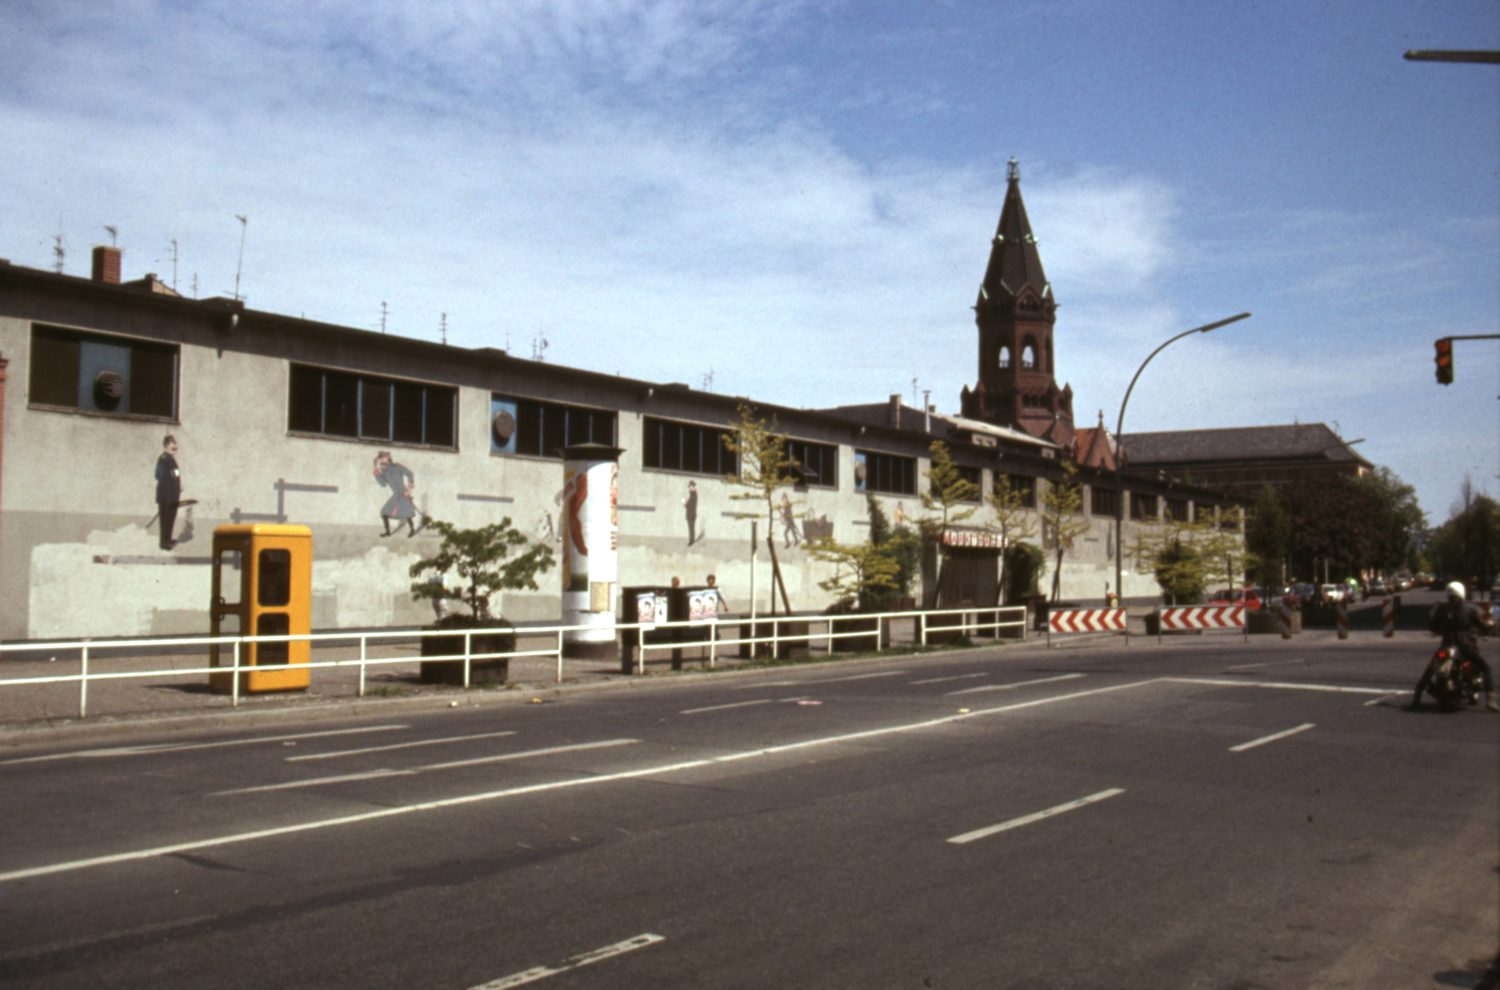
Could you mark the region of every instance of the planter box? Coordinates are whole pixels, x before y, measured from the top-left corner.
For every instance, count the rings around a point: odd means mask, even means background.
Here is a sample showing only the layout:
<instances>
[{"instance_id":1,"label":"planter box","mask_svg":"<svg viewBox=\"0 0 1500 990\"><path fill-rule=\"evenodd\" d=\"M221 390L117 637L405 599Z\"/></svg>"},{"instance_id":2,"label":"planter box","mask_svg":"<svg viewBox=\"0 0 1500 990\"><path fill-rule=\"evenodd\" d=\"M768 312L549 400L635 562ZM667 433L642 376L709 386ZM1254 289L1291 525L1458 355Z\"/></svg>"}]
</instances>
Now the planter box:
<instances>
[{"instance_id":1,"label":"planter box","mask_svg":"<svg viewBox=\"0 0 1500 990\"><path fill-rule=\"evenodd\" d=\"M1278 611L1274 609L1263 609L1247 613L1247 632L1252 635L1265 634L1272 634L1279 635L1281 631L1280 617ZM1290 614L1289 628L1291 633L1296 634L1302 632L1302 613L1294 609Z\"/></svg>"},{"instance_id":2,"label":"planter box","mask_svg":"<svg viewBox=\"0 0 1500 990\"><path fill-rule=\"evenodd\" d=\"M460 685L464 684L464 639L461 625L444 628L445 635L423 635L421 642L420 682ZM507 681L509 658L488 658L470 661L470 684L503 684ZM517 646L514 632L484 633L470 636L470 649L475 654L513 652ZM447 657L451 659L433 660L428 657Z\"/></svg>"}]
</instances>

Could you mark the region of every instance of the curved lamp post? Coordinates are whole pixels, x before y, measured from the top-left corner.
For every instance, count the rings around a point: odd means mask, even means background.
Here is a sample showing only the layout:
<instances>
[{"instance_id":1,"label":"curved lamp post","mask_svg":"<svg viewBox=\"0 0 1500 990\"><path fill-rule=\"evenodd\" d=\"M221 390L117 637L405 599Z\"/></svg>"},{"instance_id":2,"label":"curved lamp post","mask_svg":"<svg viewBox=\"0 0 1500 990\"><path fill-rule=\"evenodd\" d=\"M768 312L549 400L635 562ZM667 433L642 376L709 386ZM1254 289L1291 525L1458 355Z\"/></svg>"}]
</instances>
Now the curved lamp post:
<instances>
[{"instance_id":1,"label":"curved lamp post","mask_svg":"<svg viewBox=\"0 0 1500 990\"><path fill-rule=\"evenodd\" d=\"M1156 347L1137 369L1128 387L1120 408L1116 431L1115 476L1117 497L1115 539L1116 576L1115 591L1120 601L1124 600L1122 579L1123 575L1122 539L1125 497L1122 478L1123 448L1123 420L1130 396L1137 381L1146 367L1155 356L1171 344L1195 333L1206 333L1250 317L1251 313L1243 312L1234 316L1191 329L1175 335Z\"/></svg>"}]
</instances>

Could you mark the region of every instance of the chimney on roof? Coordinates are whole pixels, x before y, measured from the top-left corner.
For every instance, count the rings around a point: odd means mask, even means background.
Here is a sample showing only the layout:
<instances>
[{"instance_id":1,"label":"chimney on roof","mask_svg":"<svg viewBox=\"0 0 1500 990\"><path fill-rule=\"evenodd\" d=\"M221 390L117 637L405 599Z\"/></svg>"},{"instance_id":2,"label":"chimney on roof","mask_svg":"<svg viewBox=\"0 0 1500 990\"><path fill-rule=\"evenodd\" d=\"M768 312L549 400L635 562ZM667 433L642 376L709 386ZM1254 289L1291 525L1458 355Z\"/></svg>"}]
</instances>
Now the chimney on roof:
<instances>
[{"instance_id":1,"label":"chimney on roof","mask_svg":"<svg viewBox=\"0 0 1500 990\"><path fill-rule=\"evenodd\" d=\"M99 245L93 248L92 259L92 280L118 286L121 282L121 252L119 247Z\"/></svg>"},{"instance_id":2,"label":"chimney on roof","mask_svg":"<svg viewBox=\"0 0 1500 990\"><path fill-rule=\"evenodd\" d=\"M890 395L889 404L889 420L891 427L899 429L901 425L902 397L900 393L894 393Z\"/></svg>"}]
</instances>

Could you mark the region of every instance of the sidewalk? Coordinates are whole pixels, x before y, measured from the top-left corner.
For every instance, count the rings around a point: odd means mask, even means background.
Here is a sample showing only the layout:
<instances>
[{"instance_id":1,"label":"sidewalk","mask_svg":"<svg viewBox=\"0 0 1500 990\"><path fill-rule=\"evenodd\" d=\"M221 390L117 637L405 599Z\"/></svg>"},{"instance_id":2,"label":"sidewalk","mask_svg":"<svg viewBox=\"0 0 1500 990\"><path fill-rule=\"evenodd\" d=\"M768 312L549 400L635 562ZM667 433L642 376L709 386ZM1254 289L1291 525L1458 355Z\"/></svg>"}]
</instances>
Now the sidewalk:
<instances>
[{"instance_id":1,"label":"sidewalk","mask_svg":"<svg viewBox=\"0 0 1500 990\"><path fill-rule=\"evenodd\" d=\"M0 654L0 681L13 682L0 685L0 746L42 738L49 730L68 729L71 737L84 727L117 730L123 724L227 718L249 712L293 714L315 707L367 712L394 701L431 706L453 706L505 701L553 700L561 691L584 686L627 685L641 678L623 672L619 656L590 659L563 658L560 684L556 656L511 658L506 683L463 687L421 682L420 633L414 630L409 638L390 640L368 650L362 698L357 643L315 644L307 690L239 695L237 706L231 694L210 688L207 646L184 647L178 651L91 647L86 695L78 677L83 666L80 649L53 649L43 642L21 655ZM647 677L708 668L709 650L703 646L685 646L677 665L671 647L648 650L646 668ZM719 670L752 667L736 644L717 648L713 666ZM520 651L554 649L555 636L526 636L522 629L516 648ZM829 657L821 635L805 651L813 661ZM915 631L902 629L891 646L914 646ZM724 622L720 635L730 639L738 635L739 620ZM1021 639L978 640L983 643L1020 644ZM340 666L315 666L336 661Z\"/></svg>"}]
</instances>

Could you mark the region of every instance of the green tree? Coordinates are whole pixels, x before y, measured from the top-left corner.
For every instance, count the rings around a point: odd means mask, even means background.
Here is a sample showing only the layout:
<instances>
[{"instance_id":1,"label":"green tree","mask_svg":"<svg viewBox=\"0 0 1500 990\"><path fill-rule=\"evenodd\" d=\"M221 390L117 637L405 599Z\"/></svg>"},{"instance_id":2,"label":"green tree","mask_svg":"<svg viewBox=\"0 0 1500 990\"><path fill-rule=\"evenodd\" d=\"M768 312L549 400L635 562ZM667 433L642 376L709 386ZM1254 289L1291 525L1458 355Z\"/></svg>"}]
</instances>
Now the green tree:
<instances>
[{"instance_id":1,"label":"green tree","mask_svg":"<svg viewBox=\"0 0 1500 990\"><path fill-rule=\"evenodd\" d=\"M1454 507L1449 519L1431 533L1428 539L1427 550L1434 568L1440 575L1457 577L1467 583L1477 582L1482 586L1489 587L1500 571L1500 504L1484 494L1476 493L1470 479L1465 479L1459 502Z\"/></svg>"},{"instance_id":2,"label":"green tree","mask_svg":"<svg viewBox=\"0 0 1500 990\"><path fill-rule=\"evenodd\" d=\"M920 570L921 536L906 525L892 527L878 499L868 492L866 498L870 529L869 543L892 557L897 566L894 587L889 589L876 589L867 594L868 604L877 610L887 610L895 604L895 599L908 596Z\"/></svg>"},{"instance_id":3,"label":"green tree","mask_svg":"<svg viewBox=\"0 0 1500 990\"><path fill-rule=\"evenodd\" d=\"M409 575L414 580L410 587L413 600L456 601L467 607L474 622L490 618L489 606L493 596L507 590L537 590L536 576L549 570L555 561L551 548L541 542L527 547L531 540L512 526L510 518L506 516L500 522L477 528L460 528L438 519L428 519L427 528L437 531L443 538L437 553L410 566ZM458 578L459 586L450 586L446 579L451 572ZM511 558L512 551L522 551Z\"/></svg>"},{"instance_id":4,"label":"green tree","mask_svg":"<svg viewBox=\"0 0 1500 990\"><path fill-rule=\"evenodd\" d=\"M807 543L807 550L814 558L834 566L833 575L819 582L819 586L835 598L834 608L840 610L869 610L875 607L880 595L896 589L900 567L894 556L885 549L869 542L858 544L841 544L827 537Z\"/></svg>"},{"instance_id":5,"label":"green tree","mask_svg":"<svg viewBox=\"0 0 1500 990\"><path fill-rule=\"evenodd\" d=\"M1279 586L1287 580L1286 569L1291 541L1291 519L1276 489L1266 484L1257 495L1246 525L1246 548L1254 555L1255 563L1253 572L1256 583L1271 586Z\"/></svg>"},{"instance_id":6,"label":"green tree","mask_svg":"<svg viewBox=\"0 0 1500 990\"><path fill-rule=\"evenodd\" d=\"M937 516L920 519L918 524L926 543L936 548L937 570L933 599L934 607L940 606L946 569L944 565L946 552L944 536L949 526L970 518L978 511L979 487L963 477L958 467L953 461L948 446L942 441L933 441L929 447L930 465L925 474L929 486L920 494L924 508Z\"/></svg>"},{"instance_id":7,"label":"green tree","mask_svg":"<svg viewBox=\"0 0 1500 990\"><path fill-rule=\"evenodd\" d=\"M1088 521L1082 514L1083 487L1078 478L1078 466L1070 461L1063 461L1061 477L1049 481L1043 496L1042 522L1044 542L1050 541L1054 552L1054 568L1050 598L1054 603L1060 599L1061 572L1066 554L1073 548L1075 540L1088 529Z\"/></svg>"},{"instance_id":8,"label":"green tree","mask_svg":"<svg viewBox=\"0 0 1500 990\"><path fill-rule=\"evenodd\" d=\"M750 406L742 403L738 407L738 420L730 422L730 431L724 435L725 448L736 457L737 471L724 479L731 485L746 490L731 492L730 500L759 503L753 510L732 513L738 519L764 519L766 523L765 537L772 561L771 606L774 615L778 588L786 611L792 611L780 569L774 536L777 511L794 511L789 495L781 490L793 487L800 478L786 450L786 438L778 432L776 421L758 416ZM779 507L776 496L780 490L788 505Z\"/></svg>"},{"instance_id":9,"label":"green tree","mask_svg":"<svg viewBox=\"0 0 1500 990\"><path fill-rule=\"evenodd\" d=\"M1013 600L1007 589L1011 547L1036 536L1036 514L1026 505L1028 493L1013 484L1007 475L998 475L987 501L991 511L991 517L985 528L998 536L1000 545L1000 572L997 583L1000 593L999 605ZM1028 589L1023 588L1019 593L1024 594Z\"/></svg>"},{"instance_id":10,"label":"green tree","mask_svg":"<svg viewBox=\"0 0 1500 990\"><path fill-rule=\"evenodd\" d=\"M1372 555L1364 564L1369 568L1385 573L1412 568L1416 563L1416 552L1426 521L1412 486L1406 484L1389 468L1381 467L1359 479L1358 484L1370 508L1370 544Z\"/></svg>"}]
</instances>

